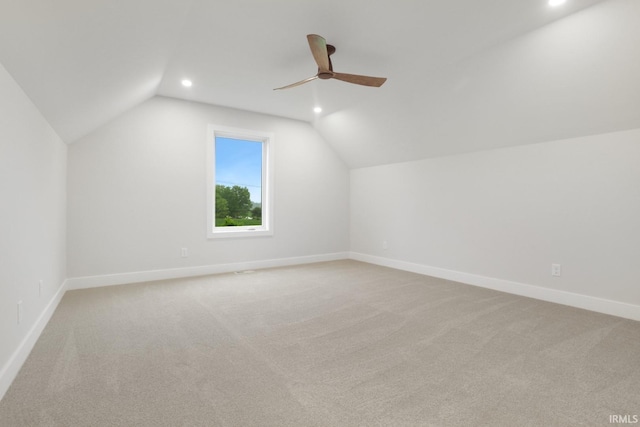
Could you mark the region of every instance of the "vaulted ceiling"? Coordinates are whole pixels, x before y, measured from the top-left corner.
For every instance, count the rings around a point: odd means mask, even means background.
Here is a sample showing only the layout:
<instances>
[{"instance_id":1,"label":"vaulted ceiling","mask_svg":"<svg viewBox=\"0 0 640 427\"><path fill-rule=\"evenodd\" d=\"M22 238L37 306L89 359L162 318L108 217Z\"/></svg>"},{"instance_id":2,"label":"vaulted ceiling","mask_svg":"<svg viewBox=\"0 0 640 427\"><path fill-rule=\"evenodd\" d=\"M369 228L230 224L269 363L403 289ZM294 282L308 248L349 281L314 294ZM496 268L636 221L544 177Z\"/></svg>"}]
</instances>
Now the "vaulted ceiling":
<instances>
[{"instance_id":1,"label":"vaulted ceiling","mask_svg":"<svg viewBox=\"0 0 640 427\"><path fill-rule=\"evenodd\" d=\"M636 0L569 0L562 7L550 8L544 0L317 0L131 0L120 2L109 0L0 0L0 60L66 143L74 141L156 94L310 121L352 168L640 127L640 2ZM271 90L317 73L306 39L308 33L319 33L338 49L332 57L335 71L389 77L383 88L362 87L333 80L314 82L284 91ZM192 88L184 88L180 83L186 77L193 81ZM318 116L311 110L317 104L324 109Z\"/></svg>"}]
</instances>

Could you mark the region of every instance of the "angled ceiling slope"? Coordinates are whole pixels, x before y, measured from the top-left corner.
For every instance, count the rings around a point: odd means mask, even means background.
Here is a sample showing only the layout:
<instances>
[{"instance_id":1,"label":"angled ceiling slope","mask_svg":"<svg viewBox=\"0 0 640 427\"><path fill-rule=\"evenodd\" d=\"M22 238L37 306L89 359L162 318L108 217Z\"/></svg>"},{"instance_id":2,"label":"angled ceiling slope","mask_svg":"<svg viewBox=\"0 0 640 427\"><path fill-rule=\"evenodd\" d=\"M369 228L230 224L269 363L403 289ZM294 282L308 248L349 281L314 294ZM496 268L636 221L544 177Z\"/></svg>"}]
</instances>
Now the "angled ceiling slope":
<instances>
[{"instance_id":1,"label":"angled ceiling slope","mask_svg":"<svg viewBox=\"0 0 640 427\"><path fill-rule=\"evenodd\" d=\"M404 74L404 78L421 81L417 86L405 85L394 87L391 79L385 93L323 117L316 124L318 130L353 168L571 138L640 127L640 49L640 2L636 0L610 0L599 4L441 68L427 73Z\"/></svg>"},{"instance_id":2,"label":"angled ceiling slope","mask_svg":"<svg viewBox=\"0 0 640 427\"><path fill-rule=\"evenodd\" d=\"M165 69L175 49L190 9L190 2L183 0L137 0L118 2L103 0L89 1L67 0L1 0L0 27L0 61L36 105L63 140L70 143L139 103L155 95Z\"/></svg>"},{"instance_id":3,"label":"angled ceiling slope","mask_svg":"<svg viewBox=\"0 0 640 427\"><path fill-rule=\"evenodd\" d=\"M312 122L352 168L356 167L482 149L601 130L615 126L628 126L638 115L627 108L638 96L637 79L630 77L638 60L634 47L638 45L638 0L569 0L562 8L550 9L544 0L376 1L355 0L295 1L131 0L126 2L63 0L1 0L0 31L0 60L64 140L71 142L156 94L298 119ZM383 87L374 89L332 81L316 81L288 91L271 90L316 73L306 40L306 33L319 33L338 49L331 59L341 72L385 76L390 79ZM321 104L324 114L316 118L311 107ZM184 77L195 83L188 89L179 85ZM603 117L593 117L607 110Z\"/></svg>"}]
</instances>

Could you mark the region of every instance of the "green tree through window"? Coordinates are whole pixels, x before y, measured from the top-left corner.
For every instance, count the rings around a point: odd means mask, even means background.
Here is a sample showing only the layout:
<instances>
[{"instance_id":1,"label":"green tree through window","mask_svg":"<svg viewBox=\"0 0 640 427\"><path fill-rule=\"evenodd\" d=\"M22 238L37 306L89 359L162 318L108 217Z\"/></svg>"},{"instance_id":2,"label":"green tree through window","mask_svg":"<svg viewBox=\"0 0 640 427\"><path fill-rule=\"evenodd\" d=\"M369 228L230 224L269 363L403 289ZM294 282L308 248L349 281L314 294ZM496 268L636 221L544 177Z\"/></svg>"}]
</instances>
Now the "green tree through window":
<instances>
[{"instance_id":1,"label":"green tree through window","mask_svg":"<svg viewBox=\"0 0 640 427\"><path fill-rule=\"evenodd\" d=\"M253 206L248 188L239 186L228 187L223 185L216 185L216 219L224 219L228 217L234 219L236 223L228 224L223 225L240 225L236 222L251 222L251 225L260 225L262 221L250 221L254 219L250 217Z\"/></svg>"}]
</instances>

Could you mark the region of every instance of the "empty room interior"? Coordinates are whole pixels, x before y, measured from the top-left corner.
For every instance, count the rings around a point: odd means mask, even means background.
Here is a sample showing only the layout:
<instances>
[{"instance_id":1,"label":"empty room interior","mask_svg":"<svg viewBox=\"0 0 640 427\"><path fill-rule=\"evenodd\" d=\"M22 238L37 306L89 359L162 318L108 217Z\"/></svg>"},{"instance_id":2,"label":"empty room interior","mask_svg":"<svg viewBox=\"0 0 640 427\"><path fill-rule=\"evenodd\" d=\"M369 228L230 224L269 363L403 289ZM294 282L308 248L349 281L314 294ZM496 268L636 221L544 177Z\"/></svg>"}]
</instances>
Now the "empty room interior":
<instances>
[{"instance_id":1,"label":"empty room interior","mask_svg":"<svg viewBox=\"0 0 640 427\"><path fill-rule=\"evenodd\" d=\"M640 423L640 0L506 0L400 1L170 0L88 1L0 0L0 426L596 426Z\"/></svg>"}]
</instances>

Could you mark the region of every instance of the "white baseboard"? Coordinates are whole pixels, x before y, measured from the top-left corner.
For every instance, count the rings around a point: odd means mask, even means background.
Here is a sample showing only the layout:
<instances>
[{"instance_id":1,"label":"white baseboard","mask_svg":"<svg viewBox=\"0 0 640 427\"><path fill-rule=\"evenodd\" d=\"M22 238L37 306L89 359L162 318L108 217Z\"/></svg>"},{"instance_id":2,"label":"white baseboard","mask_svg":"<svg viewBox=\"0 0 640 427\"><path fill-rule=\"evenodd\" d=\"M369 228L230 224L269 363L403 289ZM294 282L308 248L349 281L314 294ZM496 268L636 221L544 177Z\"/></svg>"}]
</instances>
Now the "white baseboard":
<instances>
[{"instance_id":1,"label":"white baseboard","mask_svg":"<svg viewBox=\"0 0 640 427\"><path fill-rule=\"evenodd\" d=\"M0 371L0 400L2 399L20 370L48 322L58 306L66 290L66 280L59 288L29 331Z\"/></svg>"},{"instance_id":2,"label":"white baseboard","mask_svg":"<svg viewBox=\"0 0 640 427\"><path fill-rule=\"evenodd\" d=\"M94 276L77 277L67 279L67 290L83 289L106 286L119 285L152 281L226 273L237 271L260 269L286 266L347 259L350 257L348 252L335 253L296 257L234 263L158 270L134 272L117 274Z\"/></svg>"},{"instance_id":3,"label":"white baseboard","mask_svg":"<svg viewBox=\"0 0 640 427\"><path fill-rule=\"evenodd\" d=\"M365 254L350 251L349 258L355 260L402 270L463 283L536 299L565 305L629 319L640 321L640 306L553 289L467 273L450 270Z\"/></svg>"}]
</instances>

